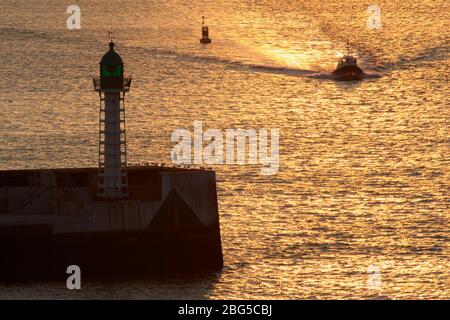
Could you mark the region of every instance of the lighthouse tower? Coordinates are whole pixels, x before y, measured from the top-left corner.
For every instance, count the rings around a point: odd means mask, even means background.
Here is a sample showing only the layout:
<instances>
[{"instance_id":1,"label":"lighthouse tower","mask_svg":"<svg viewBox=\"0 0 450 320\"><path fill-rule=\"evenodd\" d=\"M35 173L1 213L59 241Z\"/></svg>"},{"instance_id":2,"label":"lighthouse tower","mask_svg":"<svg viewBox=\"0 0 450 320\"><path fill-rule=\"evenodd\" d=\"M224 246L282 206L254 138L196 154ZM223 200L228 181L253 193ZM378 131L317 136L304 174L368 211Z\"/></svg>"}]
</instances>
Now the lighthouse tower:
<instances>
[{"instance_id":1,"label":"lighthouse tower","mask_svg":"<svg viewBox=\"0 0 450 320\"><path fill-rule=\"evenodd\" d=\"M114 49L115 45L111 36L109 46L109 50L102 58L100 62L100 78L94 78L94 90L99 93L100 103L99 136L99 153L98 164L99 168L97 193L98 197L106 199L122 199L128 197L127 161L126 136L125 99L125 93L129 91L131 84L131 78L124 78L124 64L119 54Z\"/></svg>"}]
</instances>

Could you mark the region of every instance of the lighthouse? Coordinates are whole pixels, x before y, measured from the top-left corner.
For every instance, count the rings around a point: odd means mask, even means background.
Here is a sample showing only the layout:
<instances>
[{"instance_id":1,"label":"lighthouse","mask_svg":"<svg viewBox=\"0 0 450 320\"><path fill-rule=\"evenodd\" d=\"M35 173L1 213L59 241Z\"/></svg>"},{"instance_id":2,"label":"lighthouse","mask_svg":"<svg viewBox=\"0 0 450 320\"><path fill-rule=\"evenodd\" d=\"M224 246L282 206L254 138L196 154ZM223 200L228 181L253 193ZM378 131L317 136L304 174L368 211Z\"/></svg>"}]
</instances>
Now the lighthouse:
<instances>
[{"instance_id":1,"label":"lighthouse","mask_svg":"<svg viewBox=\"0 0 450 320\"><path fill-rule=\"evenodd\" d=\"M104 199L126 199L129 194L128 187L127 164L126 128L125 105L125 95L130 89L132 78L124 78L124 65L122 59L118 53L114 50L115 44L111 36L109 46L109 50L102 58L100 62L100 77L94 78L94 90L99 93L100 105L99 130L98 171L97 196Z\"/></svg>"},{"instance_id":2,"label":"lighthouse","mask_svg":"<svg viewBox=\"0 0 450 320\"><path fill-rule=\"evenodd\" d=\"M153 277L159 279L163 276L197 275L206 272L217 272L223 268L223 261L215 171L203 168L185 168L160 165L127 165L125 95L130 89L132 78L124 78L124 64L111 37L109 44L109 49L100 61L100 75L93 79L95 92L99 93L99 134L98 167L82 168L62 168L15 170L0 170L0 277L0 285L16 281L43 280L63 280L69 265L82 265L83 279L99 281L122 279L135 279Z\"/></svg>"}]
</instances>

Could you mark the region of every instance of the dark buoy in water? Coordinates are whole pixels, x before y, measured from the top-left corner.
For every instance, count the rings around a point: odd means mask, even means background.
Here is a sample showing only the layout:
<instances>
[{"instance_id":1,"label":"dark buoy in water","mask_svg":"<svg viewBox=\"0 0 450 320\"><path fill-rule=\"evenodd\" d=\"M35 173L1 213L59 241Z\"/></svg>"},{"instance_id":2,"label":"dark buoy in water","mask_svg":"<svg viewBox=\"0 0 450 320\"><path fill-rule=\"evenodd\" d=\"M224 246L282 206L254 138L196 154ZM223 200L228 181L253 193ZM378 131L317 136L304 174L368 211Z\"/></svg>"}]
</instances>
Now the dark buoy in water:
<instances>
[{"instance_id":1,"label":"dark buoy in water","mask_svg":"<svg viewBox=\"0 0 450 320\"><path fill-rule=\"evenodd\" d=\"M211 39L209 37L209 29L207 25L205 25L205 18L206 17L202 16L202 38L200 39L200 43L205 44L209 44L211 43Z\"/></svg>"}]
</instances>

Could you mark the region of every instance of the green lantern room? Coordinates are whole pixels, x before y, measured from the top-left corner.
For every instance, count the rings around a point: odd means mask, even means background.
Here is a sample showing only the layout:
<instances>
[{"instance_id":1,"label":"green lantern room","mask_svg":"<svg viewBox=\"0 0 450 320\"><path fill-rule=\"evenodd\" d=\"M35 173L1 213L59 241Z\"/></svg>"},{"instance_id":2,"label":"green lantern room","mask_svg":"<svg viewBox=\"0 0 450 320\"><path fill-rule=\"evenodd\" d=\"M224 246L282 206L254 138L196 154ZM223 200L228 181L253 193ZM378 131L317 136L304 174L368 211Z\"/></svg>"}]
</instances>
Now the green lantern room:
<instances>
[{"instance_id":1,"label":"green lantern room","mask_svg":"<svg viewBox=\"0 0 450 320\"><path fill-rule=\"evenodd\" d=\"M100 77L94 79L94 86L96 91L104 92L107 91L128 91L131 83L131 78L124 78L124 66L123 61L121 57L114 49L115 44L112 40L109 44L110 49L102 58L100 62Z\"/></svg>"},{"instance_id":2,"label":"green lantern room","mask_svg":"<svg viewBox=\"0 0 450 320\"><path fill-rule=\"evenodd\" d=\"M100 88L108 90L109 89L123 89L124 85L124 71L122 58L120 56L114 49L114 42L111 41L109 44L110 49L102 58L100 62Z\"/></svg>"}]
</instances>

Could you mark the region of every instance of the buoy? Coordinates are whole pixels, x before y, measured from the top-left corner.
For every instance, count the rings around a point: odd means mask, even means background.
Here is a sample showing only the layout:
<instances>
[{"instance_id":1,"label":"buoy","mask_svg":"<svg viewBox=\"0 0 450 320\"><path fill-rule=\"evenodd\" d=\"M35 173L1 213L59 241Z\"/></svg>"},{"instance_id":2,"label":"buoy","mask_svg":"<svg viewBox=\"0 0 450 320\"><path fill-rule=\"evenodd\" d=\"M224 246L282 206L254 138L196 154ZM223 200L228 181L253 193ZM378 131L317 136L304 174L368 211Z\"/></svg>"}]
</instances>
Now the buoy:
<instances>
[{"instance_id":1,"label":"buoy","mask_svg":"<svg viewBox=\"0 0 450 320\"><path fill-rule=\"evenodd\" d=\"M202 16L202 38L200 39L200 43L205 44L209 44L211 43L211 39L209 37L209 29L207 25L205 25L205 18L206 17Z\"/></svg>"}]
</instances>

